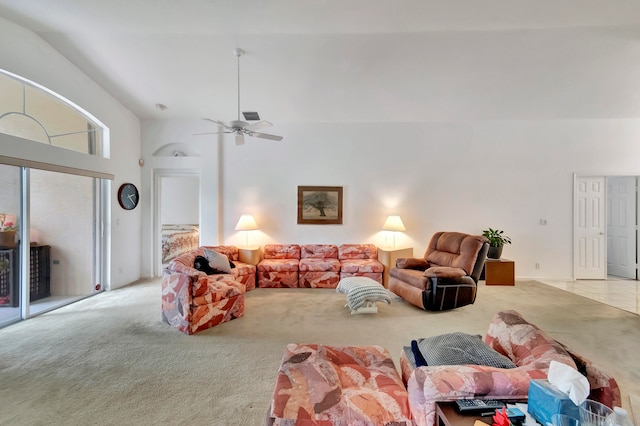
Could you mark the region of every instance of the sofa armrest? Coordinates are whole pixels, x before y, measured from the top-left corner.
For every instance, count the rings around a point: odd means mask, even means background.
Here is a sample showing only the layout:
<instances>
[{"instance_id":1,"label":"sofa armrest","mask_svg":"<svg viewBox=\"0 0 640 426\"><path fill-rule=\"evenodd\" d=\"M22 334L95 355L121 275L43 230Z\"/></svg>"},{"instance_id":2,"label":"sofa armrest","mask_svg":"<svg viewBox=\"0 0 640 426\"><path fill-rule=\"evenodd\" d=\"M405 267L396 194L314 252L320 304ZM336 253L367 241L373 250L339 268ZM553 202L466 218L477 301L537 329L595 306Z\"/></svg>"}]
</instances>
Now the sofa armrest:
<instances>
[{"instance_id":1,"label":"sofa armrest","mask_svg":"<svg viewBox=\"0 0 640 426\"><path fill-rule=\"evenodd\" d=\"M187 266L179 262L175 262L171 261L167 267L167 270L171 273L180 273L188 275L190 277L195 281L196 281L202 277L207 277L207 274L192 267Z\"/></svg>"},{"instance_id":2,"label":"sofa armrest","mask_svg":"<svg viewBox=\"0 0 640 426\"><path fill-rule=\"evenodd\" d=\"M424 276L431 278L457 279L467 276L466 272L460 268L441 266L437 266L435 267L431 267L424 271Z\"/></svg>"},{"instance_id":3,"label":"sofa armrest","mask_svg":"<svg viewBox=\"0 0 640 426\"><path fill-rule=\"evenodd\" d=\"M436 426L436 401L453 401L458 399L473 398L496 399L522 399L527 397L530 379L546 378L546 372L535 370L527 370L519 368L505 369L476 365L459 365L455 366L436 366L418 367L411 373L407 385L411 412L416 425L421 426Z\"/></svg>"},{"instance_id":4,"label":"sofa armrest","mask_svg":"<svg viewBox=\"0 0 640 426\"><path fill-rule=\"evenodd\" d=\"M427 269L429 265L425 259L421 258L398 258L396 261L396 267L400 269L412 269L419 270L423 271Z\"/></svg>"}]
</instances>

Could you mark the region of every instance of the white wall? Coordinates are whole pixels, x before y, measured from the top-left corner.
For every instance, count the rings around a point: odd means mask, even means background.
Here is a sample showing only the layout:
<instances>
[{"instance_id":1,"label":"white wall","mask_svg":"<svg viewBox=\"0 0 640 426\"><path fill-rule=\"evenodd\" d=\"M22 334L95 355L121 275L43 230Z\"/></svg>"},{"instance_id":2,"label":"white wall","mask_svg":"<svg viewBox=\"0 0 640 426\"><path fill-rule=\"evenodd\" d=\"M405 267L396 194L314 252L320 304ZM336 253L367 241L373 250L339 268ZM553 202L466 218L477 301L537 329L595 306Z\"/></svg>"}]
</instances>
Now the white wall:
<instances>
[{"instance_id":1,"label":"white wall","mask_svg":"<svg viewBox=\"0 0 640 426\"><path fill-rule=\"evenodd\" d=\"M244 146L235 146L231 137L224 140L221 159L220 226L219 242L244 245L244 236L233 229L241 213L253 213L260 227L251 237L259 245L272 242L329 243L369 242L384 246L387 235L379 230L388 214L401 214L408 231L397 236L397 246L413 246L416 256L424 251L431 235L436 231L447 230L477 233L488 227L503 229L513 240L513 245L505 247L504 256L515 260L517 277L568 278L572 276L573 172L609 175L640 175L640 120L546 120L514 121L508 120L455 123L353 124L332 124L278 125L278 132L286 137L280 142L249 138ZM297 225L297 185L332 185L344 187L344 225ZM162 122L164 129L175 137L165 140L191 139L189 123ZM213 228L214 215L203 216L202 226ZM216 161L201 160L210 176ZM155 135L156 147L162 145L162 136ZM215 197L210 191L202 190L202 197ZM548 220L546 226L540 225L540 219Z\"/></svg>"},{"instance_id":2,"label":"white wall","mask_svg":"<svg viewBox=\"0 0 640 426\"><path fill-rule=\"evenodd\" d=\"M140 122L133 114L65 58L32 32L0 17L0 67L44 86L60 94L91 113L109 127L111 138L111 166L115 179L112 184L111 205L111 223L107 223L107 230L111 230L111 288L119 287L136 280L140 277L141 241L141 208L126 212L120 208L116 199L117 190L122 182L132 182L140 187L141 179L141 172L137 162L140 157Z\"/></svg>"},{"instance_id":3,"label":"white wall","mask_svg":"<svg viewBox=\"0 0 640 426\"><path fill-rule=\"evenodd\" d=\"M177 176L179 177L168 177L162 178L161 187L162 192L161 197L161 224L199 224L199 199L200 195L199 186L199 180L198 176L192 177Z\"/></svg>"}]
</instances>

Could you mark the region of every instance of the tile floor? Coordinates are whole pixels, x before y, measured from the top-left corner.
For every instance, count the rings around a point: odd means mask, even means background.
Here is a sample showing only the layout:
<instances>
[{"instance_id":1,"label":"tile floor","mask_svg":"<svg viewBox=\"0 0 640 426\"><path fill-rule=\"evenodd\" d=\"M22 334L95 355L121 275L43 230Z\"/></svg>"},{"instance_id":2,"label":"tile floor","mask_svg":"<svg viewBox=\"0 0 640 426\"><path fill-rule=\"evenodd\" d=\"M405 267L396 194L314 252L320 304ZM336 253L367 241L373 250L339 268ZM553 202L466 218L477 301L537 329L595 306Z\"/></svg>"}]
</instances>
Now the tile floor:
<instances>
[{"instance_id":1,"label":"tile floor","mask_svg":"<svg viewBox=\"0 0 640 426\"><path fill-rule=\"evenodd\" d=\"M640 314L640 281L623 279L610 276L607 280L588 280L566 281L553 281L539 280L541 283L580 295L635 314Z\"/></svg>"}]
</instances>

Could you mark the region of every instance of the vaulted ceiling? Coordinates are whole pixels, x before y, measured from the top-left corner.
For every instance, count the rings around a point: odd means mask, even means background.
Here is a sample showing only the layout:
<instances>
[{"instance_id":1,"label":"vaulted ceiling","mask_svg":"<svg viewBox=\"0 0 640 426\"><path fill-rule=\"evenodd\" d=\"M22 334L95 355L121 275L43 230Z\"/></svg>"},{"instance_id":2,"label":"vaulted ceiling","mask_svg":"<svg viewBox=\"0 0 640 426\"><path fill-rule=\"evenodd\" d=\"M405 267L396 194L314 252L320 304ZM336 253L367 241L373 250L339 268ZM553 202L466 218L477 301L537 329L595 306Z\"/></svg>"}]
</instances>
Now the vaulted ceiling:
<instances>
[{"instance_id":1,"label":"vaulted ceiling","mask_svg":"<svg viewBox=\"0 0 640 426\"><path fill-rule=\"evenodd\" d=\"M339 1L315 0L0 0L0 16L33 30L142 119L210 117L226 121L234 119L237 112L236 59L232 52L238 46L247 52L241 59L241 110L255 110L272 122L399 122L468 119L591 118L640 118L640 3L636 0L347 0ZM154 105L165 104L169 109L160 112Z\"/></svg>"}]
</instances>

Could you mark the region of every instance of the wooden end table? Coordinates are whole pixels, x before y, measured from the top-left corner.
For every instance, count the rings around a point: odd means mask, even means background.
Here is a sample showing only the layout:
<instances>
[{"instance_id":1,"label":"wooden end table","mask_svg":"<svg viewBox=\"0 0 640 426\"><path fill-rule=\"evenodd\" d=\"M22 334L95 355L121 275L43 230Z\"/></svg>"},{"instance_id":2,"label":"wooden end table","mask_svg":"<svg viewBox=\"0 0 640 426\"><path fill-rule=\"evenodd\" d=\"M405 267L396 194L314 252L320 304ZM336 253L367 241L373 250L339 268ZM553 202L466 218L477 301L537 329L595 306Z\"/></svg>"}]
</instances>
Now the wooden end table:
<instances>
[{"instance_id":1,"label":"wooden end table","mask_svg":"<svg viewBox=\"0 0 640 426\"><path fill-rule=\"evenodd\" d=\"M515 262L512 260L502 258L500 259L486 259L485 266L485 285L507 285L511 286L515 285Z\"/></svg>"}]
</instances>

